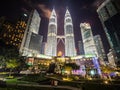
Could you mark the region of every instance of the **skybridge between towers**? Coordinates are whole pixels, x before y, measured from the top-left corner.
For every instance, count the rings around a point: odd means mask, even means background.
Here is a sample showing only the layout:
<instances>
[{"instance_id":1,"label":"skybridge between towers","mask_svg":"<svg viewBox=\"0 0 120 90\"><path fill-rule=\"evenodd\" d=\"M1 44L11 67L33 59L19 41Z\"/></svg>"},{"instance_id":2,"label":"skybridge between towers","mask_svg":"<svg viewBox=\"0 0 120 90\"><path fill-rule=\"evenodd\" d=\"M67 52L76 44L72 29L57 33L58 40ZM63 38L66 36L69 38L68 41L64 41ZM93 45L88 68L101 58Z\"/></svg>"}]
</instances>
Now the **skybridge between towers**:
<instances>
[{"instance_id":1,"label":"skybridge between towers","mask_svg":"<svg viewBox=\"0 0 120 90\"><path fill-rule=\"evenodd\" d=\"M58 38L57 45L58 45L61 40L62 42L65 46L65 40L64 42L65 36L63 35L57 35L57 40Z\"/></svg>"}]
</instances>

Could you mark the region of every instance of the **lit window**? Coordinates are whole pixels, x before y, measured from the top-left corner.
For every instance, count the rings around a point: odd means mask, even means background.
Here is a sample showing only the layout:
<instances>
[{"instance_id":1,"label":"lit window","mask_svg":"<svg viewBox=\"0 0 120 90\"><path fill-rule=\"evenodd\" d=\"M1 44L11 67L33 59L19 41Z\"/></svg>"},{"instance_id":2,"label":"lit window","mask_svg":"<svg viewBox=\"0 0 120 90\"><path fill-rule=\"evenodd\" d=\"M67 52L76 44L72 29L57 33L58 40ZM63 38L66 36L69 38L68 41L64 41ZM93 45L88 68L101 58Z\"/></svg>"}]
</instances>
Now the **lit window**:
<instances>
[{"instance_id":1,"label":"lit window","mask_svg":"<svg viewBox=\"0 0 120 90\"><path fill-rule=\"evenodd\" d=\"M6 33L5 32L4 37L6 37Z\"/></svg>"},{"instance_id":2,"label":"lit window","mask_svg":"<svg viewBox=\"0 0 120 90\"><path fill-rule=\"evenodd\" d=\"M8 44L8 42L5 43Z\"/></svg>"},{"instance_id":3,"label":"lit window","mask_svg":"<svg viewBox=\"0 0 120 90\"><path fill-rule=\"evenodd\" d=\"M12 41L14 38L14 36L12 36Z\"/></svg>"}]
</instances>

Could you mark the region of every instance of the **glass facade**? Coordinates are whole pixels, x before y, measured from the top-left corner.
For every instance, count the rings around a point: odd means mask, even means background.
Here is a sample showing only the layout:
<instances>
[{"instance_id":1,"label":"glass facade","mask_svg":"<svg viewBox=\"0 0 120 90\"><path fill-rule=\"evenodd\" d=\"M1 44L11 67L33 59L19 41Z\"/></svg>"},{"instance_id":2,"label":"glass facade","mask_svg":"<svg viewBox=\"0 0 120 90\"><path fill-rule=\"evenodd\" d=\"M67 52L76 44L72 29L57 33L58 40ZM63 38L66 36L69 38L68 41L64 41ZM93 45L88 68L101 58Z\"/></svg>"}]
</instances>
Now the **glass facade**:
<instances>
[{"instance_id":1,"label":"glass facade","mask_svg":"<svg viewBox=\"0 0 120 90\"><path fill-rule=\"evenodd\" d=\"M110 16L112 17L113 15L117 14L117 9L116 11L115 7L112 2L108 2L106 5L106 7Z\"/></svg>"},{"instance_id":2,"label":"glass facade","mask_svg":"<svg viewBox=\"0 0 120 90\"><path fill-rule=\"evenodd\" d=\"M30 42L29 47L29 49L33 51L34 52L40 53L40 51L42 44L43 36L33 33L32 33Z\"/></svg>"},{"instance_id":3,"label":"glass facade","mask_svg":"<svg viewBox=\"0 0 120 90\"><path fill-rule=\"evenodd\" d=\"M24 56L28 55L32 53L32 49L31 51L30 48L29 49L31 39L34 39L32 38L31 38L33 34L34 32L34 34L38 34L39 32L39 28L41 19L38 12L35 10L33 10L30 15L28 20L26 29L24 33L24 36L22 40L22 44L20 48L20 52L22 52Z\"/></svg>"},{"instance_id":4,"label":"glass facade","mask_svg":"<svg viewBox=\"0 0 120 90\"><path fill-rule=\"evenodd\" d=\"M80 55L84 55L84 51L83 42L82 41L78 41L78 54Z\"/></svg>"},{"instance_id":5,"label":"glass facade","mask_svg":"<svg viewBox=\"0 0 120 90\"><path fill-rule=\"evenodd\" d=\"M104 49L102 41L100 35L95 35L94 38L95 44L97 49L99 60L100 58L100 64L105 65L104 60L106 58Z\"/></svg>"},{"instance_id":6,"label":"glass facade","mask_svg":"<svg viewBox=\"0 0 120 90\"><path fill-rule=\"evenodd\" d=\"M101 4L101 7L100 5L97 11L99 15L101 21L105 32L109 42L111 49L112 49L115 51L116 57L116 61L114 62L120 61L120 24L119 26L120 22L120 12L119 14L120 10L120 8L119 4L120 6L120 1L118 0L108 0L102 3L104 4ZM106 13L110 16L108 18L104 20L104 18L100 16L104 16L104 14L105 13ZM104 8L106 8L105 12L103 13L102 12Z\"/></svg>"},{"instance_id":7,"label":"glass facade","mask_svg":"<svg viewBox=\"0 0 120 90\"><path fill-rule=\"evenodd\" d=\"M86 39L90 37L91 37L89 28L87 31L87 28L85 32L84 30L84 38Z\"/></svg>"},{"instance_id":8,"label":"glass facade","mask_svg":"<svg viewBox=\"0 0 120 90\"><path fill-rule=\"evenodd\" d=\"M93 36L90 24L88 23L81 23L80 25L82 38L84 49L84 51L86 55L89 54L93 54L97 56L98 56L97 48L96 47Z\"/></svg>"},{"instance_id":9,"label":"glass facade","mask_svg":"<svg viewBox=\"0 0 120 90\"><path fill-rule=\"evenodd\" d=\"M31 22L29 30L32 32L36 33L37 35L39 31L39 29L41 19L38 12L35 10L34 10Z\"/></svg>"}]
</instances>

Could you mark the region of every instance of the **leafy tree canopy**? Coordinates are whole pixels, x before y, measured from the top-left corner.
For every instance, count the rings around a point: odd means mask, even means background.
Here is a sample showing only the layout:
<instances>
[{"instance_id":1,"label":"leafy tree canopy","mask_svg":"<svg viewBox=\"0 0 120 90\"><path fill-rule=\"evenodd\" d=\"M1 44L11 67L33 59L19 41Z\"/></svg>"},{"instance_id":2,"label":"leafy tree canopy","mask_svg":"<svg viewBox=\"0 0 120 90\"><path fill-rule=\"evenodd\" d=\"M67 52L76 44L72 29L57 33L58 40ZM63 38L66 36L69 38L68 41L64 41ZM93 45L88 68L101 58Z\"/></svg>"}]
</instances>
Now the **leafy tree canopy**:
<instances>
[{"instance_id":1,"label":"leafy tree canopy","mask_svg":"<svg viewBox=\"0 0 120 90\"><path fill-rule=\"evenodd\" d=\"M65 66L70 67L75 70L80 68L79 67L76 63L66 63Z\"/></svg>"}]
</instances>

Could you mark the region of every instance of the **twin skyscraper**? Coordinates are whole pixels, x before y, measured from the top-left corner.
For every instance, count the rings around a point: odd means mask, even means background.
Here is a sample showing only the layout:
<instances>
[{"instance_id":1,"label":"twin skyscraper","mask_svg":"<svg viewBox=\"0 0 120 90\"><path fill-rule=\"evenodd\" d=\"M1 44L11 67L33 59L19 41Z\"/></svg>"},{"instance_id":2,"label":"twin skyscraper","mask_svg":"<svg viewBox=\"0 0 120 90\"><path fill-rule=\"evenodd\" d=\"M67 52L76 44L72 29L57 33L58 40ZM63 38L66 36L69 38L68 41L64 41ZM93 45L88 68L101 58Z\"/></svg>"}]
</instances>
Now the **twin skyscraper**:
<instances>
[{"instance_id":1,"label":"twin skyscraper","mask_svg":"<svg viewBox=\"0 0 120 90\"><path fill-rule=\"evenodd\" d=\"M51 56L57 56L57 46L59 39L65 39L63 40L65 49L65 55L63 56L76 56L75 43L74 37L73 26L72 20L69 10L68 12L68 8L66 11L64 21L64 35L57 35L57 25L58 27L57 22L57 16L55 10L53 9L49 20L48 31L47 38L47 42L45 50L45 54Z\"/></svg>"}]
</instances>

